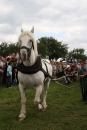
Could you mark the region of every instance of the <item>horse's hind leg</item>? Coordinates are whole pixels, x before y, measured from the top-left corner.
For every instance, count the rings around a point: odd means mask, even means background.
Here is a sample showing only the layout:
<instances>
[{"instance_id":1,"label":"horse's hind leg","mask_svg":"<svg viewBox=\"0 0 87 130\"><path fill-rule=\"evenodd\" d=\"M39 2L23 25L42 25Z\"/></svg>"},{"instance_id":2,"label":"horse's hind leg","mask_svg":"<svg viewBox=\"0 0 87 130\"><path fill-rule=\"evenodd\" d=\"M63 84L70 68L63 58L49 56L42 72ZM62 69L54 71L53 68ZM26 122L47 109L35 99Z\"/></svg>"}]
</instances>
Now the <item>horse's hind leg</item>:
<instances>
[{"instance_id":1,"label":"horse's hind leg","mask_svg":"<svg viewBox=\"0 0 87 130\"><path fill-rule=\"evenodd\" d=\"M44 84L43 91L43 100L42 104L44 111L47 107L46 100L48 88L49 88L50 81L49 77L45 82Z\"/></svg>"},{"instance_id":2,"label":"horse's hind leg","mask_svg":"<svg viewBox=\"0 0 87 130\"><path fill-rule=\"evenodd\" d=\"M19 88L21 95L21 109L19 117L19 121L21 121L25 119L26 117L26 105L25 107L26 103L26 98L25 93L26 91L25 90L19 82Z\"/></svg>"},{"instance_id":3,"label":"horse's hind leg","mask_svg":"<svg viewBox=\"0 0 87 130\"><path fill-rule=\"evenodd\" d=\"M42 90L42 85L39 85L36 89L36 93L34 101L35 106L36 105L40 103L40 97Z\"/></svg>"}]
</instances>

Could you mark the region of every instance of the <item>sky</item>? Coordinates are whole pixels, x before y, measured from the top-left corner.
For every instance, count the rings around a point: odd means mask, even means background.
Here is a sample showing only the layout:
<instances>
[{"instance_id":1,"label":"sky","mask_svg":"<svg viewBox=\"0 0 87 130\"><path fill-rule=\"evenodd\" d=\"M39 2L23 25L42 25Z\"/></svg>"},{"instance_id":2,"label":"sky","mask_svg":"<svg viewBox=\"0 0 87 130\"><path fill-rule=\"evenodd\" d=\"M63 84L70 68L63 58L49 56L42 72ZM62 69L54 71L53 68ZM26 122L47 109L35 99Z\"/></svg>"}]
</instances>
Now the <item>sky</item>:
<instances>
[{"instance_id":1,"label":"sky","mask_svg":"<svg viewBox=\"0 0 87 130\"><path fill-rule=\"evenodd\" d=\"M21 32L21 28L22 29L26 31L30 31L34 25L34 34L36 39L38 39L42 37L52 37L65 44L68 44L69 49L68 50L68 51L72 51L74 49L79 48L77 49L82 48L85 50L85 54L87 55L87 0L0 0L0 43L4 42L11 43L9 42L14 43L18 41L18 38Z\"/></svg>"}]
</instances>

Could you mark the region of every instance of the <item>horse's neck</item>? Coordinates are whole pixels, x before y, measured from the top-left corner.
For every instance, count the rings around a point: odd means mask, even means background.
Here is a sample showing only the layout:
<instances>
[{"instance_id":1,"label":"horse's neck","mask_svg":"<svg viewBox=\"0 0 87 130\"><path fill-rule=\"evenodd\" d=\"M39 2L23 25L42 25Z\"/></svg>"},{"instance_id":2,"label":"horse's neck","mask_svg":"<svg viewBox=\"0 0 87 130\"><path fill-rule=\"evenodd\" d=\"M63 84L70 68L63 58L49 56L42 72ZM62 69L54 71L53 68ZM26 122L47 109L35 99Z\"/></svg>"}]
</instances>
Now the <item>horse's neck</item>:
<instances>
[{"instance_id":1,"label":"horse's neck","mask_svg":"<svg viewBox=\"0 0 87 130\"><path fill-rule=\"evenodd\" d=\"M23 62L25 66L32 66L36 61L37 57L34 52L35 51L32 51L29 59L28 60Z\"/></svg>"}]
</instances>

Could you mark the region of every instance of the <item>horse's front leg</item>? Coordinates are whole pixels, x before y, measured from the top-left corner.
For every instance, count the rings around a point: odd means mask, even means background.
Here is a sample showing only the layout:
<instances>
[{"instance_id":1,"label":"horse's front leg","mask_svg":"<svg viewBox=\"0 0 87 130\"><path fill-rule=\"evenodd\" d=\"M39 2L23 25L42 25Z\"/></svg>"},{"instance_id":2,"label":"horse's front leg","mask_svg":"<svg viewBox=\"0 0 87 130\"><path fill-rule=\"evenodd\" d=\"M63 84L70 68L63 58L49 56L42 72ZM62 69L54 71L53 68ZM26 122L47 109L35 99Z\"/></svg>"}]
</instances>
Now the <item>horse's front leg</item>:
<instances>
[{"instance_id":1,"label":"horse's front leg","mask_svg":"<svg viewBox=\"0 0 87 130\"><path fill-rule=\"evenodd\" d=\"M25 119L26 117L26 96L25 95L26 91L20 83L19 84L19 88L21 95L21 109L19 117L19 121L21 121Z\"/></svg>"},{"instance_id":2,"label":"horse's front leg","mask_svg":"<svg viewBox=\"0 0 87 130\"><path fill-rule=\"evenodd\" d=\"M34 101L34 104L37 105L40 103L40 97L42 90L42 85L39 85L36 89L36 93Z\"/></svg>"},{"instance_id":3,"label":"horse's front leg","mask_svg":"<svg viewBox=\"0 0 87 130\"><path fill-rule=\"evenodd\" d=\"M42 104L44 112L45 111L47 107L46 101L47 93L49 87L50 81L50 79L47 79L44 84L43 91L43 99Z\"/></svg>"}]
</instances>

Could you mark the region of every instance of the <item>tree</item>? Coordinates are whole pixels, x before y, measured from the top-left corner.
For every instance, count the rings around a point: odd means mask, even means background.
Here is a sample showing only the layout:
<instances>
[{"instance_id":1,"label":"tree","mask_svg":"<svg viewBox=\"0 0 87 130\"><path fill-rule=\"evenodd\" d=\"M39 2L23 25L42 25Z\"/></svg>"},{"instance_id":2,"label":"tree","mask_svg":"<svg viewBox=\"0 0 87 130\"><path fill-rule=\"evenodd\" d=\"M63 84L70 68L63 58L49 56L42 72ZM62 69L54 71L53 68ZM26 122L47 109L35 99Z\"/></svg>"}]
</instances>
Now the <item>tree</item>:
<instances>
[{"instance_id":1,"label":"tree","mask_svg":"<svg viewBox=\"0 0 87 130\"><path fill-rule=\"evenodd\" d=\"M68 52L68 49L67 44L63 44L62 42L58 42L57 40L52 37L43 37L39 39L38 40L37 44L38 46L38 52L44 57L46 57L47 54L50 58L51 59L56 58L56 59L60 57L65 57Z\"/></svg>"},{"instance_id":2,"label":"tree","mask_svg":"<svg viewBox=\"0 0 87 130\"><path fill-rule=\"evenodd\" d=\"M69 57L72 57L76 59L87 59L87 56L83 53L86 51L82 48L75 48L77 49L73 49L73 50L69 52Z\"/></svg>"},{"instance_id":3,"label":"tree","mask_svg":"<svg viewBox=\"0 0 87 130\"><path fill-rule=\"evenodd\" d=\"M5 42L2 42L0 45L0 55L4 57L8 55L10 54L8 53L17 53L19 49L18 44L16 43L11 43L9 44Z\"/></svg>"},{"instance_id":4,"label":"tree","mask_svg":"<svg viewBox=\"0 0 87 130\"><path fill-rule=\"evenodd\" d=\"M12 53L17 53L19 50L18 43L10 43L8 49L9 52Z\"/></svg>"},{"instance_id":5,"label":"tree","mask_svg":"<svg viewBox=\"0 0 87 130\"><path fill-rule=\"evenodd\" d=\"M0 54L1 56L5 56L7 51L8 45L8 43L4 42L3 41L0 45Z\"/></svg>"}]
</instances>

